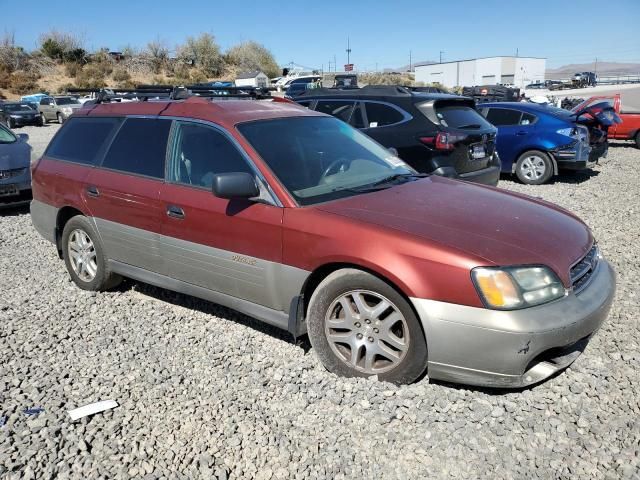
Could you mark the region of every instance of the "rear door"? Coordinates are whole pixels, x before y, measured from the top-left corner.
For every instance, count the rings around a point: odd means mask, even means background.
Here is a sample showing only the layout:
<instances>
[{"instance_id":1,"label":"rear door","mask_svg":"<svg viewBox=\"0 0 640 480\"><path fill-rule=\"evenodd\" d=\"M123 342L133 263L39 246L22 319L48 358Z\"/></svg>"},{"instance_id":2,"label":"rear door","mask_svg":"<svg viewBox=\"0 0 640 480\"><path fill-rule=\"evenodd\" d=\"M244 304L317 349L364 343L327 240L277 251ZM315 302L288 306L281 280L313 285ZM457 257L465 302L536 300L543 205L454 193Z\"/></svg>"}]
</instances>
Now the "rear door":
<instances>
[{"instance_id":1,"label":"rear door","mask_svg":"<svg viewBox=\"0 0 640 480\"><path fill-rule=\"evenodd\" d=\"M496 144L499 155L501 159L503 171L511 172L513 164L530 143L536 128L536 117L528 113L512 109L500 107L489 107L485 115L488 121L498 128L498 134L496 138Z\"/></svg>"},{"instance_id":2,"label":"rear door","mask_svg":"<svg viewBox=\"0 0 640 480\"><path fill-rule=\"evenodd\" d=\"M282 258L282 228L283 208L272 204L218 198L211 193L214 174L237 172L256 173L249 160L230 134L223 129L209 124L177 120L173 136L166 183L161 190L162 222L161 253L166 264L166 275L191 284L281 311L289 310L277 293L281 286L278 281Z\"/></svg>"},{"instance_id":3,"label":"rear door","mask_svg":"<svg viewBox=\"0 0 640 480\"><path fill-rule=\"evenodd\" d=\"M172 121L167 119L130 117L126 119L119 129L99 167L94 169L85 180L84 193L87 205L96 222L108 258L133 266L156 272L163 271L163 263L158 251L158 236L161 230L162 210L160 199L160 191L164 181L166 150Z\"/></svg>"},{"instance_id":4,"label":"rear door","mask_svg":"<svg viewBox=\"0 0 640 480\"><path fill-rule=\"evenodd\" d=\"M410 116L398 107L385 103L373 101L366 101L362 103L364 107L364 127L362 131L386 147L393 147L401 151L406 141L407 135L403 135L401 131L394 127L410 119Z\"/></svg>"}]
</instances>

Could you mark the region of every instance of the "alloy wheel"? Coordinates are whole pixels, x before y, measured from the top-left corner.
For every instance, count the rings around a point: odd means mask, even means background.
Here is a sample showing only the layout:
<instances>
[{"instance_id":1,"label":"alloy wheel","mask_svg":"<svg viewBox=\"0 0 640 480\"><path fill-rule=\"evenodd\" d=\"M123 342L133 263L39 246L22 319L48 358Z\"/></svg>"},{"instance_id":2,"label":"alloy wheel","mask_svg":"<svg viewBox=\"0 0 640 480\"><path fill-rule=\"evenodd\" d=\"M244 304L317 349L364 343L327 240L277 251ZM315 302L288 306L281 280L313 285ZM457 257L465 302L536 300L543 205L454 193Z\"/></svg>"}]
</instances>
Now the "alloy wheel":
<instances>
[{"instance_id":1,"label":"alloy wheel","mask_svg":"<svg viewBox=\"0 0 640 480\"><path fill-rule=\"evenodd\" d=\"M78 278L85 282L91 282L96 276L98 267L96 251L93 242L86 232L80 229L76 229L71 232L68 242L68 253L71 266Z\"/></svg>"},{"instance_id":2,"label":"alloy wheel","mask_svg":"<svg viewBox=\"0 0 640 480\"><path fill-rule=\"evenodd\" d=\"M325 335L332 350L338 358L350 367L366 374L378 374L391 370L399 364L407 353L410 341L408 325L404 316L396 305L380 294L367 290L356 290L342 294L333 301L325 316Z\"/></svg>"},{"instance_id":3,"label":"alloy wheel","mask_svg":"<svg viewBox=\"0 0 640 480\"><path fill-rule=\"evenodd\" d=\"M543 158L536 155L532 155L525 158L521 163L520 170L523 176L524 177L530 180L538 180L544 176L546 172L546 164Z\"/></svg>"}]
</instances>

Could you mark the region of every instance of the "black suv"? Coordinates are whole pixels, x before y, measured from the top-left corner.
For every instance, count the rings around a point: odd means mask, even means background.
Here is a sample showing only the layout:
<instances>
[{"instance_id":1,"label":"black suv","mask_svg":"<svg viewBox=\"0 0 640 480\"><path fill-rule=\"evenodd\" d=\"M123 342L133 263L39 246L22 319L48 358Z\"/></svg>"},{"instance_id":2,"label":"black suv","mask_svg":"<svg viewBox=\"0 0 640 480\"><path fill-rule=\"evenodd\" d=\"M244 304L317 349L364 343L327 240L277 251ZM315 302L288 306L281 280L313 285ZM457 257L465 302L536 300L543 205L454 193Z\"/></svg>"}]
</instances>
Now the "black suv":
<instances>
[{"instance_id":1,"label":"black suv","mask_svg":"<svg viewBox=\"0 0 640 480\"><path fill-rule=\"evenodd\" d=\"M500 162L495 149L496 128L485 120L478 112L472 99L455 95L415 92L406 87L392 86L367 86L356 90L315 89L295 98L296 102L313 110L333 115L361 130L384 146L397 151L399 157L420 172L436 174L495 186L498 182L500 171Z\"/></svg>"}]
</instances>

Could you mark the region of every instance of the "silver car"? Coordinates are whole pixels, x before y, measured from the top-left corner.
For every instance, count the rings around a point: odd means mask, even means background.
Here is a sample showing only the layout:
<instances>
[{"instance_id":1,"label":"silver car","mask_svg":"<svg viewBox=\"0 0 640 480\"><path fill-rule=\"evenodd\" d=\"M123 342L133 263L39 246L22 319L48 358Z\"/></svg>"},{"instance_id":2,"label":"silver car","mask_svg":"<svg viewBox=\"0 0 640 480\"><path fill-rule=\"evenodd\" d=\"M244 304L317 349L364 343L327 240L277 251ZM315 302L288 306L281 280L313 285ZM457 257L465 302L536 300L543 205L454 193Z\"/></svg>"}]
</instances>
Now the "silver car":
<instances>
[{"instance_id":1,"label":"silver car","mask_svg":"<svg viewBox=\"0 0 640 480\"><path fill-rule=\"evenodd\" d=\"M70 96L56 96L54 97L49 96L41 98L39 108L38 107L43 122L56 121L61 124L68 118L70 117L75 110L82 107L82 105L77 98Z\"/></svg>"}]
</instances>

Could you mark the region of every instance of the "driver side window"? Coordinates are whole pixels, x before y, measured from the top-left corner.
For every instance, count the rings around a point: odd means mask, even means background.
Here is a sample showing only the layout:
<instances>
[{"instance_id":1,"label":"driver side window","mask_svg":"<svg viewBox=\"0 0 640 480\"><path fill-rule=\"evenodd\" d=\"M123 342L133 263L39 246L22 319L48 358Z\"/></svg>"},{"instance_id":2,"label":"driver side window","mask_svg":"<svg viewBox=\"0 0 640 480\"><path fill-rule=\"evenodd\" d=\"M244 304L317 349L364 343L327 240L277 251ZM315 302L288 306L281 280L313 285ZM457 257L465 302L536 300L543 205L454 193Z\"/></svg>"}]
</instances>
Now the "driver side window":
<instances>
[{"instance_id":1,"label":"driver side window","mask_svg":"<svg viewBox=\"0 0 640 480\"><path fill-rule=\"evenodd\" d=\"M173 143L172 152L168 176L169 182L210 189L212 186L214 174L237 172L254 173L243 156L233 143L221 132L209 126L187 122L177 122Z\"/></svg>"}]
</instances>

